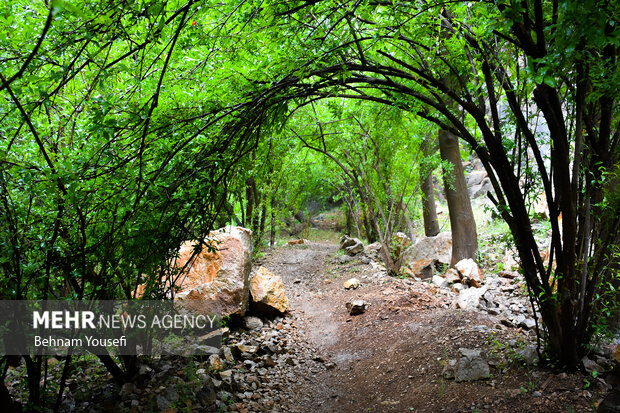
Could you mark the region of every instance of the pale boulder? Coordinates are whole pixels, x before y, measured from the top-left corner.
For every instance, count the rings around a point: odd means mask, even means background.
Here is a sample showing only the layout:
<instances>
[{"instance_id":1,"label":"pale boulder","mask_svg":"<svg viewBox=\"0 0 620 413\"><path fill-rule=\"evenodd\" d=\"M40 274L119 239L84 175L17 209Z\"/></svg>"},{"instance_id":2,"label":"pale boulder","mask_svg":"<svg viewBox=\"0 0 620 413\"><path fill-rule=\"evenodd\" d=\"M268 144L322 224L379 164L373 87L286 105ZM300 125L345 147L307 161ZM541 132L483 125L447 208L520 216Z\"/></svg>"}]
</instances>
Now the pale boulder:
<instances>
[{"instance_id":1,"label":"pale boulder","mask_svg":"<svg viewBox=\"0 0 620 413\"><path fill-rule=\"evenodd\" d=\"M287 311L289 307L289 302L286 296L283 283L280 277L275 275L265 268L260 266L251 280L250 291L253 304L258 312L265 313L283 313Z\"/></svg>"}]
</instances>

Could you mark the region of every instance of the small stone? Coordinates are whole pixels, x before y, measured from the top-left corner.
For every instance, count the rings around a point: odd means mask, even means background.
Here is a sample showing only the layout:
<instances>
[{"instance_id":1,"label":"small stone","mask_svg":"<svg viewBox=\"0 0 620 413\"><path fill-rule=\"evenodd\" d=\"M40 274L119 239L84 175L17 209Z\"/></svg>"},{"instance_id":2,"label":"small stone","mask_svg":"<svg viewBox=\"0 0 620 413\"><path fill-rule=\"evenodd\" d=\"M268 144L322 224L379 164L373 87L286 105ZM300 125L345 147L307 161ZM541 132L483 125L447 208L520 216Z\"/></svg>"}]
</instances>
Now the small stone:
<instances>
[{"instance_id":1,"label":"small stone","mask_svg":"<svg viewBox=\"0 0 620 413\"><path fill-rule=\"evenodd\" d=\"M592 360L587 357L583 357L582 360L583 365L585 370L590 374L594 372L600 373L604 372L604 370L599 364Z\"/></svg>"},{"instance_id":2,"label":"small stone","mask_svg":"<svg viewBox=\"0 0 620 413\"><path fill-rule=\"evenodd\" d=\"M517 277L518 277L519 274L515 272L511 271L500 271L498 274L500 277L509 279L513 279Z\"/></svg>"},{"instance_id":3,"label":"small stone","mask_svg":"<svg viewBox=\"0 0 620 413\"><path fill-rule=\"evenodd\" d=\"M356 278L351 278L344 283L344 288L348 290L351 289L357 289L360 285L360 281Z\"/></svg>"},{"instance_id":4,"label":"small stone","mask_svg":"<svg viewBox=\"0 0 620 413\"><path fill-rule=\"evenodd\" d=\"M481 288L470 288L461 290L457 299L457 303L460 308L464 310L469 311L476 309L478 307L480 299L487 290L485 286Z\"/></svg>"},{"instance_id":5,"label":"small stone","mask_svg":"<svg viewBox=\"0 0 620 413\"><path fill-rule=\"evenodd\" d=\"M456 283L452 285L452 291L455 292L459 292L464 289L467 288L461 283Z\"/></svg>"},{"instance_id":6,"label":"small stone","mask_svg":"<svg viewBox=\"0 0 620 413\"><path fill-rule=\"evenodd\" d=\"M171 402L164 397L160 395L159 394L156 398L156 403L158 408L161 410L168 409L166 408L170 407Z\"/></svg>"},{"instance_id":7,"label":"small stone","mask_svg":"<svg viewBox=\"0 0 620 413\"><path fill-rule=\"evenodd\" d=\"M445 278L442 278L444 277L438 275L434 275L432 278L432 283L438 287L441 288L447 288L449 285Z\"/></svg>"},{"instance_id":8,"label":"small stone","mask_svg":"<svg viewBox=\"0 0 620 413\"><path fill-rule=\"evenodd\" d=\"M526 363L528 365L534 365L538 363L539 359L536 345L530 344L518 353L523 359Z\"/></svg>"},{"instance_id":9,"label":"small stone","mask_svg":"<svg viewBox=\"0 0 620 413\"><path fill-rule=\"evenodd\" d=\"M479 288L482 286L483 279L481 270L473 259L470 258L459 261L454 267L465 279L466 277L469 281L469 285L472 287Z\"/></svg>"},{"instance_id":10,"label":"small stone","mask_svg":"<svg viewBox=\"0 0 620 413\"><path fill-rule=\"evenodd\" d=\"M620 389L616 388L608 393L605 397L601 402L598 407L597 413L620 413Z\"/></svg>"},{"instance_id":11,"label":"small stone","mask_svg":"<svg viewBox=\"0 0 620 413\"><path fill-rule=\"evenodd\" d=\"M253 316L247 316L245 317L244 318L244 323L246 328L250 330L259 330L263 327L263 323L261 319L257 317Z\"/></svg>"},{"instance_id":12,"label":"small stone","mask_svg":"<svg viewBox=\"0 0 620 413\"><path fill-rule=\"evenodd\" d=\"M449 268L446 272L444 276L446 281L451 284L460 283L461 281L461 277L458 271L453 268Z\"/></svg>"},{"instance_id":13,"label":"small stone","mask_svg":"<svg viewBox=\"0 0 620 413\"><path fill-rule=\"evenodd\" d=\"M536 321L530 318L525 318L525 319L519 322L518 326L528 330L533 329L536 325Z\"/></svg>"},{"instance_id":14,"label":"small stone","mask_svg":"<svg viewBox=\"0 0 620 413\"><path fill-rule=\"evenodd\" d=\"M179 398L179 395L177 391L174 387L170 387L166 390L165 397L165 398L171 402L172 403L176 402Z\"/></svg>"},{"instance_id":15,"label":"small stone","mask_svg":"<svg viewBox=\"0 0 620 413\"><path fill-rule=\"evenodd\" d=\"M206 382L199 391L197 395L198 399L202 405L206 407L211 405L215 402L217 398L217 394L215 390L215 385L211 382Z\"/></svg>"},{"instance_id":16,"label":"small stone","mask_svg":"<svg viewBox=\"0 0 620 413\"><path fill-rule=\"evenodd\" d=\"M218 374L220 374L220 378L225 382L230 383L232 379L232 370L224 370L226 371L222 371Z\"/></svg>"},{"instance_id":17,"label":"small stone","mask_svg":"<svg viewBox=\"0 0 620 413\"><path fill-rule=\"evenodd\" d=\"M348 255L341 255L337 257L336 257L335 261L339 264L344 264L349 262L353 260L353 257L352 257Z\"/></svg>"},{"instance_id":18,"label":"small stone","mask_svg":"<svg viewBox=\"0 0 620 413\"><path fill-rule=\"evenodd\" d=\"M490 369L488 364L482 357L480 349L472 349L460 348L459 351L460 356L456 366L455 379L457 382L466 381L474 381L490 377Z\"/></svg>"},{"instance_id":19,"label":"small stone","mask_svg":"<svg viewBox=\"0 0 620 413\"><path fill-rule=\"evenodd\" d=\"M223 369L223 363L219 356L215 354L214 354L209 357L209 364L210 368L214 371L219 371Z\"/></svg>"},{"instance_id":20,"label":"small stone","mask_svg":"<svg viewBox=\"0 0 620 413\"><path fill-rule=\"evenodd\" d=\"M119 395L124 399L129 397L130 396L135 393L136 389L136 385L133 383L128 382L122 385Z\"/></svg>"},{"instance_id":21,"label":"small stone","mask_svg":"<svg viewBox=\"0 0 620 413\"><path fill-rule=\"evenodd\" d=\"M350 315L356 315L363 314L366 310L368 304L362 300L354 300L354 301L346 303L346 307Z\"/></svg>"},{"instance_id":22,"label":"small stone","mask_svg":"<svg viewBox=\"0 0 620 413\"><path fill-rule=\"evenodd\" d=\"M255 346L248 345L244 344L239 344L235 347L242 353L256 353L257 351L257 347Z\"/></svg>"},{"instance_id":23,"label":"small stone","mask_svg":"<svg viewBox=\"0 0 620 413\"><path fill-rule=\"evenodd\" d=\"M283 329L284 327L282 323L278 323L275 328L279 331Z\"/></svg>"},{"instance_id":24,"label":"small stone","mask_svg":"<svg viewBox=\"0 0 620 413\"><path fill-rule=\"evenodd\" d=\"M227 346L223 346L225 347L222 347L222 352L224 357L226 361L230 362L234 362L234 357L231 348Z\"/></svg>"},{"instance_id":25,"label":"small stone","mask_svg":"<svg viewBox=\"0 0 620 413\"><path fill-rule=\"evenodd\" d=\"M443 368L442 375L445 379L453 379L455 376L455 368L457 363L457 359L452 359L447 361Z\"/></svg>"}]
</instances>

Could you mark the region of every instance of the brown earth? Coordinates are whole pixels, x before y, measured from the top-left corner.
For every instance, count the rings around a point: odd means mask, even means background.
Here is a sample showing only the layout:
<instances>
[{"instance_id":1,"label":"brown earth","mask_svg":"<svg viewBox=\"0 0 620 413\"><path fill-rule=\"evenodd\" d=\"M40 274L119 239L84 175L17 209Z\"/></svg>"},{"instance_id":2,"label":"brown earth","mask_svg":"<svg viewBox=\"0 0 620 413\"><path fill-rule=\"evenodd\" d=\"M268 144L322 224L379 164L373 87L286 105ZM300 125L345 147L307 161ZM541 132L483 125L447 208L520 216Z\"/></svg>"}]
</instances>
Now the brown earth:
<instances>
[{"instance_id":1,"label":"brown earth","mask_svg":"<svg viewBox=\"0 0 620 413\"><path fill-rule=\"evenodd\" d=\"M325 359L329 368L286 388L290 404L284 411L309 412L585 412L593 410L605 391L604 383L579 373L558 373L548 369L524 366L514 354L519 347L536 341L533 333L503 326L497 317L477 312L464 312L453 307L450 297L436 293L437 289L421 281L387 277L375 263L364 264L358 259L342 265L333 262L338 247L334 244L313 242L289 246L272 251L260 263L282 277L291 303L291 320L298 330L300 339L316 349L316 356ZM460 347L482 349L491 365L491 379L460 384L442 377L442 369L447 360L456 358ZM362 299L370 303L368 310L360 316L349 316L344 304L354 299ZM357 277L363 285L355 290L344 290L343 283L351 277Z\"/></svg>"}]
</instances>

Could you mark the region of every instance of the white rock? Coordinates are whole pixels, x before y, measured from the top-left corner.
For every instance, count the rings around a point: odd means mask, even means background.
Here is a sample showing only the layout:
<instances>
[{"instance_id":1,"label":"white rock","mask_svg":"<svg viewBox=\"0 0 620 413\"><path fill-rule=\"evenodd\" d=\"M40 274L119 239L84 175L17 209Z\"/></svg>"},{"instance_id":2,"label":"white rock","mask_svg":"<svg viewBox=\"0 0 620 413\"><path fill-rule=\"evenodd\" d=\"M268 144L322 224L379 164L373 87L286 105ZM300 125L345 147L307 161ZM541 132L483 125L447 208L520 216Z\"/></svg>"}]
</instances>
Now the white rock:
<instances>
[{"instance_id":1,"label":"white rock","mask_svg":"<svg viewBox=\"0 0 620 413\"><path fill-rule=\"evenodd\" d=\"M445 278L442 277L438 275L436 275L432 277L432 283L438 287L441 288L447 288L449 285Z\"/></svg>"},{"instance_id":2,"label":"white rock","mask_svg":"<svg viewBox=\"0 0 620 413\"><path fill-rule=\"evenodd\" d=\"M477 308L481 297L487 290L486 286L481 288L470 288L459 291L459 295L457 301L458 307L464 310L471 311Z\"/></svg>"}]
</instances>

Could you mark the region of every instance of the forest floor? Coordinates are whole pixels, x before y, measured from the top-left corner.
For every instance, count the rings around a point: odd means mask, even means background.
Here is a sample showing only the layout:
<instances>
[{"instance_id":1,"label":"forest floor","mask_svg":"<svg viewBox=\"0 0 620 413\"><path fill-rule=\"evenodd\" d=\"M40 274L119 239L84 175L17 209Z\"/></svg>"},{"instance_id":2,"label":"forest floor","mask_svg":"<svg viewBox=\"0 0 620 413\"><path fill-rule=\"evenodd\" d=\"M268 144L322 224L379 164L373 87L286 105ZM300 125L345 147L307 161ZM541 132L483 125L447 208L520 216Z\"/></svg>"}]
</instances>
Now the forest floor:
<instances>
[{"instance_id":1,"label":"forest floor","mask_svg":"<svg viewBox=\"0 0 620 413\"><path fill-rule=\"evenodd\" d=\"M598 377L578 372L569 374L524 363L520 351L537 341L533 330L514 327L504 319L485 310L464 311L456 307L456 293L420 279L389 277L381 264L364 255L344 260L338 248L338 235L331 231L323 231L310 242L273 248L254 263L255 268L261 265L282 278L290 304L290 312L283 317L253 319L257 326L243 328L231 327L217 356L166 356L145 358L136 381L119 385L93 356L76 359L62 399L61 412L167 413L230 412L248 413L469 412L593 412L615 378L601 372ZM481 350L490 367L490 378L468 382L458 382L443 376L444 366L451 360L458 359L460 348ZM519 280L502 280L487 272L487 283L507 308L515 306L521 314L530 314ZM25 367L10 368L5 382L16 401L26 402ZM64 363L50 358L49 386L53 386L62 373ZM351 316L345 303L362 298L369 306L363 314ZM354 276L362 283L357 289L345 290L343 283Z\"/></svg>"},{"instance_id":2,"label":"forest floor","mask_svg":"<svg viewBox=\"0 0 620 413\"><path fill-rule=\"evenodd\" d=\"M330 368L314 371L295 384L281 389L291 405L280 411L315 412L591 412L607 390L603 382L581 373L568 374L525 365L509 350L513 347L535 342L534 332L503 326L497 316L474 311L467 312L454 308L449 297L435 293L438 289L427 282L390 277L374 262L365 264L357 258L343 265L333 261L339 247L332 242L310 242L300 245L292 245L272 250L258 263L282 277L291 304L290 323L297 331L295 336L318 357L327 361ZM442 370L448 359L457 358L460 347L482 350L491 365L491 377L485 380L461 382L443 378ZM344 304L354 299L362 299L371 304L362 315L350 316ZM353 290L346 290L342 284L351 277L359 279L363 285Z\"/></svg>"}]
</instances>

